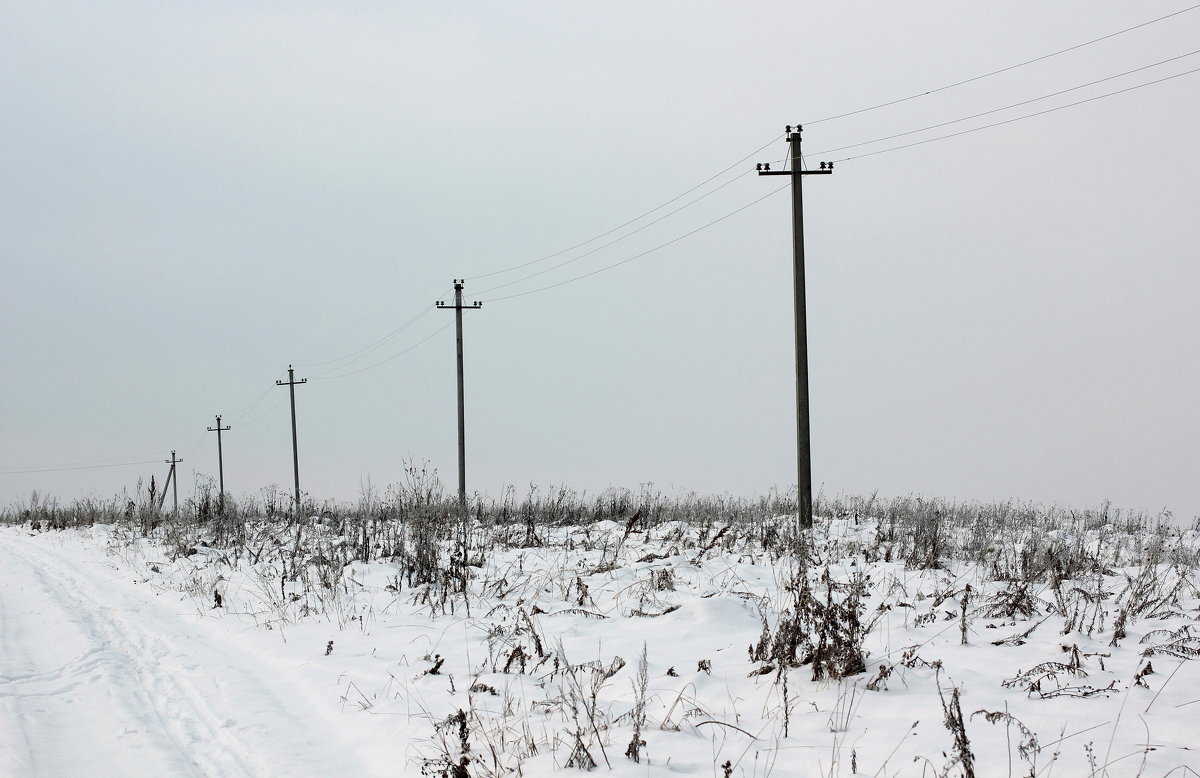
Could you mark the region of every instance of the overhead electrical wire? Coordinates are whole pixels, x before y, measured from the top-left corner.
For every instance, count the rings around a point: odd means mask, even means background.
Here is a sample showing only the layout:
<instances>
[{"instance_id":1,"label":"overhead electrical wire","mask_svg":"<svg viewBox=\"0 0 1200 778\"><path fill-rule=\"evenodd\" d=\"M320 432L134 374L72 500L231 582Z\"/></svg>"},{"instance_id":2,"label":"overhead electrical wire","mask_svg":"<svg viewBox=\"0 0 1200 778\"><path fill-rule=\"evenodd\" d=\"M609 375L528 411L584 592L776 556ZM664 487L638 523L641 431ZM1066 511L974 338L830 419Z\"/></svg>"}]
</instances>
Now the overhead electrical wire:
<instances>
[{"instance_id":1,"label":"overhead electrical wire","mask_svg":"<svg viewBox=\"0 0 1200 778\"><path fill-rule=\"evenodd\" d=\"M704 194L690 201L679 208L641 226L613 240L596 247L581 255L540 270L523 277L489 288L478 293L481 296L503 288L517 284L581 260L630 237L670 217L726 187L752 172L748 170Z\"/></svg>"},{"instance_id":2,"label":"overhead electrical wire","mask_svg":"<svg viewBox=\"0 0 1200 778\"><path fill-rule=\"evenodd\" d=\"M87 465L64 467L60 467L29 469L6 470L0 471L0 475L15 475L84 470L114 468L160 463L161 460L143 460L145 461L126 462L111 464Z\"/></svg>"},{"instance_id":3,"label":"overhead electrical wire","mask_svg":"<svg viewBox=\"0 0 1200 778\"><path fill-rule=\"evenodd\" d=\"M388 363L414 349L445 329L443 327L414 344L387 358L359 369L348 372L339 372L392 339L437 307L431 303L394 330L368 346L335 359L312 363L294 363L299 366L316 366L343 363L338 366L309 377L311 381L334 380L359 374ZM784 136L778 134L771 141L684 192L628 221L581 243L542 258L503 269L475 276L466 276L465 280L485 278L531 266L587 245L633 224L690 194L749 160ZM725 188L750 172L745 171L676 209L580 255L514 280L491 287L478 294L482 295L522 282L581 260L663 221ZM449 293L449 288L441 294Z\"/></svg>"},{"instance_id":4,"label":"overhead electrical wire","mask_svg":"<svg viewBox=\"0 0 1200 778\"><path fill-rule=\"evenodd\" d=\"M254 401L235 412L224 417L224 420L231 423L239 421L265 400L273 391L274 387L270 387L257 397Z\"/></svg>"},{"instance_id":5,"label":"overhead electrical wire","mask_svg":"<svg viewBox=\"0 0 1200 778\"><path fill-rule=\"evenodd\" d=\"M810 125L849 117L910 101L994 76L1092 45L1200 8L1200 3L1180 10L1076 45L979 75L905 97L850 111L818 119L810 120L803 124Z\"/></svg>"},{"instance_id":6,"label":"overhead electrical wire","mask_svg":"<svg viewBox=\"0 0 1200 778\"><path fill-rule=\"evenodd\" d=\"M580 243L541 258L499 270L474 276L467 276L464 280L477 280L532 266L585 246L635 223L690 194L749 160L779 140L783 135L777 135L767 143L686 191L624 223ZM378 348L402 332L437 306L431 304L394 330L368 346L335 359L312 363L296 363L297 366L308 367L342 363L336 367L310 377L310 380L332 380L358 374L387 363L425 342L426 338L388 358L361 369L336 375L328 375L343 370L350 364ZM529 279L590 256L668 218L693 205L740 179L746 173L742 173L676 209L633 230L613 240L592 249L583 254L521 278L491 287L479 294L485 294ZM448 289L440 297L452 290Z\"/></svg>"},{"instance_id":7,"label":"overhead electrical wire","mask_svg":"<svg viewBox=\"0 0 1200 778\"><path fill-rule=\"evenodd\" d=\"M870 153L848 157L836 161L843 162L943 140L1080 105L1160 83L1200 71L1198 68L1141 84L1056 107L966 130ZM781 187L721 217L663 243L627 258L578 276L531 290L484 299L484 302L497 302L549 290L593 276L628 263L673 244L722 221L764 200L782 189ZM1200 49L1148 65L1054 93L927 127L852 145L816 152L818 155L883 141L980 117L1081 89L1197 54ZM555 265L480 292L481 296L531 279L573 263L593 254L661 221L738 180L739 175L679 208L616 239L583 254ZM330 380L352 376L385 364L415 348L449 326L448 324L412 346L384 360L351 372L313 380Z\"/></svg>"},{"instance_id":8,"label":"overhead electrical wire","mask_svg":"<svg viewBox=\"0 0 1200 778\"><path fill-rule=\"evenodd\" d=\"M432 303L394 330L366 347L334 359L311 363L295 363L302 367L309 367L341 363L336 367L310 377L310 380L334 380L358 374L390 362L428 340L431 335L390 357L360 369L335 375L329 375L343 370L350 364L380 347L405 330L436 307ZM749 160L780 139L783 135L777 135L764 145L684 192L626 222L576 245L535 260L499 270L474 276L467 276L464 280L475 280L502 274L537 264L585 246L635 223L690 194ZM635 229L613 240L592 249L583 254L521 278L486 289L480 295L521 282L583 259L663 221L708 197L743 177L747 173L742 173L674 210ZM449 293L449 288L441 294Z\"/></svg>"},{"instance_id":9,"label":"overhead electrical wire","mask_svg":"<svg viewBox=\"0 0 1200 778\"><path fill-rule=\"evenodd\" d=\"M218 447L218 441L206 435L190 452L188 456L203 459L211 455ZM286 394L269 407L251 418L237 422L236 426L241 429L255 424L279 408L288 398ZM203 447L205 442L209 443L198 456L197 451ZM267 390L267 395L278 387L273 386ZM223 418L223 422L228 420Z\"/></svg>"},{"instance_id":10,"label":"overhead electrical wire","mask_svg":"<svg viewBox=\"0 0 1200 778\"><path fill-rule=\"evenodd\" d=\"M494 302L516 298L552 289L587 278L628 263L669 246L717 224L749 208L786 189L790 184L784 185L722 216L677 237L632 256L625 259L576 277L535 289L483 300L483 302Z\"/></svg>"},{"instance_id":11,"label":"overhead electrical wire","mask_svg":"<svg viewBox=\"0 0 1200 778\"><path fill-rule=\"evenodd\" d=\"M978 127L901 146L835 160L842 162L942 140L1038 116L1121 94L1198 72L1200 68L1191 70L1071 103ZM519 293L487 299L483 302L496 302L548 290L589 277L632 261L672 244L721 221L743 210L780 191L782 187L716 220L694 230L639 254L588 273L553 284ZM1200 53L1198 50L1077 87L1019 103L933 126L925 130L975 118L1079 89ZM908 133L903 133L859 144L816 152L817 155L877 142L923 130L915 130Z\"/></svg>"},{"instance_id":12,"label":"overhead electrical wire","mask_svg":"<svg viewBox=\"0 0 1200 778\"><path fill-rule=\"evenodd\" d=\"M1014 108L1018 108L1054 97L1068 94L1068 92L1078 91L1095 85L1100 84L1137 73L1172 62L1200 54L1200 49L1196 49L1184 54L1180 54L1164 60L1160 60L1149 65L1143 65L1121 73L1116 73L1115 76L1108 76L1101 78L1076 86L1070 86L1066 89L1062 89L1039 97L1031 97L1030 100L1023 100L1019 102L1011 103L1000 108L993 108L969 115L946 121L941 121L931 125L917 128L917 130L909 130L872 139L857 143L853 143L842 146L836 146L836 148L813 152L805 152L805 156L813 156L823 154L833 154L834 151L844 151L847 149L856 149L860 146L869 145L873 143L881 143L885 140L892 140L896 138L900 138L921 132L927 132L931 130L937 130L938 127L944 127L973 119L977 119L981 116L986 116ZM781 160L769 160L773 163L778 162L787 162L786 158L781 158ZM1122 94L1120 92L1111 92L1112 95ZM1152 84L1158 82L1149 82Z\"/></svg>"},{"instance_id":13,"label":"overhead electrical wire","mask_svg":"<svg viewBox=\"0 0 1200 778\"><path fill-rule=\"evenodd\" d=\"M1031 59L905 97L805 122L809 125L842 119L910 101L985 79L1089 46L1200 8L1200 3L1124 29ZM626 228L676 202L744 163L779 140L777 135L771 141L680 194L625 222L577 244L537 259L466 278L477 280L531 267L588 245ZM449 327L449 323L392 356L357 370L331 375L382 346L403 332L436 306L430 305L386 335L363 348L334 359L297 365L309 367L346 363L311 378L316 381L346 378L386 364L418 347ZM1112 92L1021 116L924 140L835 160L845 162L936 142L1085 104L1200 72L1198 68ZM739 208L684 234L627 258L578 276L531 290L485 299L485 302L497 302L546 291L605 272L665 248L719 223L761 202L786 188L786 184ZM918 129L818 152L824 154L877 143L966 121L1064 94L1200 53L1194 51L1150 65L1022 102ZM513 281L486 289L481 295L528 280L590 256L687 208L737 180L739 176L679 208L623 236L571 259ZM85 463L0 470L0 475L69 471L155 464L158 459L106 464ZM236 421L257 407L273 391L274 387L227 419ZM243 426L255 423L283 404L282 399L251 419L238 422Z\"/></svg>"},{"instance_id":14,"label":"overhead electrical wire","mask_svg":"<svg viewBox=\"0 0 1200 778\"><path fill-rule=\"evenodd\" d=\"M191 457L195 455L198 450L202 447L208 438L207 429L197 441L195 445L184 454L185 457Z\"/></svg>"},{"instance_id":15,"label":"overhead electrical wire","mask_svg":"<svg viewBox=\"0 0 1200 778\"><path fill-rule=\"evenodd\" d=\"M275 403L263 411L252 418L241 422L239 426L244 427L252 425L263 419L281 406L284 402L288 400L288 396L285 394Z\"/></svg>"},{"instance_id":16,"label":"overhead electrical wire","mask_svg":"<svg viewBox=\"0 0 1200 778\"><path fill-rule=\"evenodd\" d=\"M193 457L197 459L205 459L213 453L218 447L217 441L214 439L209 441L208 447L205 447L204 451L198 454L193 454Z\"/></svg>"},{"instance_id":17,"label":"overhead electrical wire","mask_svg":"<svg viewBox=\"0 0 1200 778\"><path fill-rule=\"evenodd\" d=\"M334 380L344 378L362 373L388 363L401 356L408 353L450 327L455 322L451 321L436 330L407 348L385 359L368 366L343 374L313 378L310 380L317 381Z\"/></svg>"},{"instance_id":18,"label":"overhead electrical wire","mask_svg":"<svg viewBox=\"0 0 1200 778\"><path fill-rule=\"evenodd\" d=\"M150 452L141 454L71 462L11 467L7 468L8 471L17 471L27 469L50 469L103 464L108 463L119 463L125 460L142 459L148 457L167 456L169 452Z\"/></svg>"},{"instance_id":19,"label":"overhead electrical wire","mask_svg":"<svg viewBox=\"0 0 1200 778\"><path fill-rule=\"evenodd\" d=\"M431 303L412 317L391 332L367 346L337 358L313 363L294 363L298 367L315 367L342 362L353 362L388 342L435 308L435 305ZM343 367L333 368L324 372L334 372L344 368ZM451 289L447 289L440 294L444 295Z\"/></svg>"},{"instance_id":20,"label":"overhead electrical wire","mask_svg":"<svg viewBox=\"0 0 1200 778\"><path fill-rule=\"evenodd\" d=\"M1071 46L1011 65L905 97L835 115L808 121L807 124L815 124L845 118L901 103L961 86L981 80L1042 61L1101 42L1200 8L1200 3L1072 46ZM749 160L779 140L783 136L776 136L767 143L687 190L623 223L579 243L536 259L516 264L505 268L465 277L469 281L479 280L527 268L558 257L602 239L636 223L657 212L697 190ZM345 363L313 378L319 378L343 369L358 358L372 352L394 338L435 307L429 305L399 327L371 344L359 350L334 359L311 363L296 363L302 367L316 367L341 363ZM486 294L501 288L505 288L582 259L625 238L661 221L666 217L660 218L640 227L624 236L562 263L513 281L492 287L479 294ZM1047 95L1040 98L968 117L937 125L925 129L930 129L1004 110L1041 99L1046 99L1056 95ZM912 134L924 130L915 130L854 145L865 145L908 134ZM703 198L694 199L666 216L671 216ZM369 368L329 377L334 378L343 377L365 371ZM1113 76L1087 85L1072 88L1077 89L1117 77ZM390 358L374 364L376 366L391 361ZM859 155L845 159L856 159L866 155ZM830 151L842 150L851 147L841 147ZM1061 94L1071 90L1065 90L1056 94ZM1164 60L1161 64L1173 60ZM1127 75L1137 70L1122 74ZM727 183L718 188L723 188Z\"/></svg>"},{"instance_id":21,"label":"overhead electrical wire","mask_svg":"<svg viewBox=\"0 0 1200 778\"><path fill-rule=\"evenodd\" d=\"M971 133L1004 125L1070 108L1133 91L1199 72L1200 67L1191 70L1164 77L1148 82L1036 112L948 134L897 146L842 158L833 162L844 162L869 157L948 139ZM829 151L822 151L815 154L829 153Z\"/></svg>"},{"instance_id":22,"label":"overhead electrical wire","mask_svg":"<svg viewBox=\"0 0 1200 778\"><path fill-rule=\"evenodd\" d=\"M491 287L478 294L482 295L517 284L583 259L594 254L670 217L741 179L751 171L746 171L668 213L600 246L596 247L581 255L530 274L521 278ZM756 200L702 226L648 250L600 269L566 281L556 283L539 289L489 299L491 301L504 300L563 285L627 263L672 244L714 225L759 202L774 192ZM384 365L413 350L447 329L454 322L449 322L410 346L385 359L352 371L333 375L328 374L342 368L336 368L308 378L312 381L335 380L356 375ZM735 167L730 166L679 196L621 226L627 226L648 214L656 211L717 178ZM436 306L430 305L391 334L373 345L380 345L425 315ZM767 144L741 159L734 165L746 162L771 144ZM603 234L608 235L622 228L618 227ZM524 268L547 258L524 264ZM374 346L359 350L364 354ZM778 141L781 136L777 136L770 143ZM484 274L490 276L506 271ZM328 364L342 359L318 364ZM578 245L585 245L593 240ZM474 276L480 278L486 276Z\"/></svg>"},{"instance_id":23,"label":"overhead electrical wire","mask_svg":"<svg viewBox=\"0 0 1200 778\"><path fill-rule=\"evenodd\" d=\"M558 257L615 233L655 213L685 197L753 158L779 140L783 135L776 135L767 143L685 191L623 223L579 243L540 258L497 270L463 278L468 281L491 277L521 269ZM314 376L312 380L319 380L330 373L342 370L349 364L385 344L434 309L435 305L431 304L383 337L361 349L333 359L310 363L294 363L300 367L316 367L338 363L346 363ZM579 260L664 220L707 197L741 177L740 175L697 198L693 199L683 206L614 240L550 269ZM540 272L521 279L484 290L491 291L537 276ZM362 372L370 368L330 377L338 378ZM391 361L392 357L375 364L377 366ZM443 296L452 290L448 289L437 296ZM407 353L408 349L399 353Z\"/></svg>"},{"instance_id":24,"label":"overhead electrical wire","mask_svg":"<svg viewBox=\"0 0 1200 778\"><path fill-rule=\"evenodd\" d=\"M670 205L751 159L781 139L784 135L776 135L767 143L680 194L629 220L621 224L573 246L553 253L540 258L502 269L472 276L467 276L464 280L476 280L522 269L559 256L592 243L635 223L640 220ZM672 213L677 213L681 208Z\"/></svg>"},{"instance_id":25,"label":"overhead electrical wire","mask_svg":"<svg viewBox=\"0 0 1200 778\"><path fill-rule=\"evenodd\" d=\"M623 223L579 243L540 258L505 268L473 276L466 276L465 280L478 280L529 267L565 254L613 234L665 208L701 188L744 163L771 146L783 136L777 134L770 141L692 187L647 211ZM312 377L312 380L321 380L327 376L331 379L353 375L371 368L333 376L327 374L343 370L351 363L382 346L434 309L435 305L429 305L391 332L361 349L333 359L310 363L294 363L299 367L316 367L338 363L346 363ZM707 197L732 182L735 178L692 200L683 206L612 241L554 267L558 267L579 260L664 220ZM541 274L535 273L523 279L493 287L485 291L491 291ZM373 365L377 366L391 361L398 354ZM448 289L437 296L443 296L452 290ZM399 353L407 353L408 348Z\"/></svg>"}]
</instances>

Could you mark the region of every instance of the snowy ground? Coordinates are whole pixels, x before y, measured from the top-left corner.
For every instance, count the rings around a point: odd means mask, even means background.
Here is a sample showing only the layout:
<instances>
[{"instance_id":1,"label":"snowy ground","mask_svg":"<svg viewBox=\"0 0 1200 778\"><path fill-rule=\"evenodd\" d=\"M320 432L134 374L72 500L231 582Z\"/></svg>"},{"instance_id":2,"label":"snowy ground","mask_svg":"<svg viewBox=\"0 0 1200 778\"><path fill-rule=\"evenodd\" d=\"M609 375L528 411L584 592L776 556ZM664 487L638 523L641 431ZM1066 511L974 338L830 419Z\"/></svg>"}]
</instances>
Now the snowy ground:
<instances>
[{"instance_id":1,"label":"snowy ground","mask_svg":"<svg viewBox=\"0 0 1200 778\"><path fill-rule=\"evenodd\" d=\"M1026 586L976 562L953 562L924 570L884 556L878 527L827 521L808 566L769 550L757 533L671 523L643 529L611 522L546 530L528 547L492 538L472 552L464 593L451 581L412 583L397 562L334 562L313 548L338 549L350 541L315 523L298 531L262 528L239 550L212 548L198 532L191 547L156 545L115 526L52 532L0 526L0 776L203 776L550 775L595 763L597 771L626 776L902 776L975 774L982 776L1200 776L1200 649L1195 532L1177 533L1164 545L1104 532L1062 541L1102 562L1092 573L1072 578L1031 576ZM845 678L813 680L817 664L853 670L854 657L821 648L856 633L866 668ZM997 543L997 560L1022 561L1019 537ZM1112 562L1146 557L1152 564L1105 567Z\"/></svg>"}]
</instances>

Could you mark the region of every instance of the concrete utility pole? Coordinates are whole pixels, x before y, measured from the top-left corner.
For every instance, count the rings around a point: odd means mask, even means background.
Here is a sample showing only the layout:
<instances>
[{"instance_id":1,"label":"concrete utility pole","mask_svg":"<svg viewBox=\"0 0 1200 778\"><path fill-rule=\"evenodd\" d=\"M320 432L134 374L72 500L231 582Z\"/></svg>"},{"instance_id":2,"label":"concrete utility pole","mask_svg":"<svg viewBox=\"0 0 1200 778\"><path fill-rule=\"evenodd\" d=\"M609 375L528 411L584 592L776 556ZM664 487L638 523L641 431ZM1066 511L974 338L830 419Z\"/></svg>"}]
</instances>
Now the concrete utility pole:
<instances>
[{"instance_id":1,"label":"concrete utility pole","mask_svg":"<svg viewBox=\"0 0 1200 778\"><path fill-rule=\"evenodd\" d=\"M178 517L177 477L176 474L176 464L180 463L184 460L176 458L176 453L173 449L170 460L165 460L170 466L168 481L171 482L173 491L173 512L175 517ZM164 485L164 498L165 496L165 483Z\"/></svg>"},{"instance_id":2,"label":"concrete utility pole","mask_svg":"<svg viewBox=\"0 0 1200 778\"><path fill-rule=\"evenodd\" d=\"M821 162L818 170L803 170L801 151L801 126L786 128L790 146L790 170L771 171L769 163L757 164L759 175L791 175L793 236L794 317L795 323L797 430L798 514L801 528L812 527L812 491L806 310L803 219L802 176L833 173L833 163Z\"/></svg>"},{"instance_id":3,"label":"concrete utility pole","mask_svg":"<svg viewBox=\"0 0 1200 778\"><path fill-rule=\"evenodd\" d=\"M216 431L218 438L219 483L219 504L218 509L220 513L224 514L224 496L223 473L223 457L221 432L231 430L229 426L221 427L221 414L216 415L216 427L208 427L207 431Z\"/></svg>"},{"instance_id":4,"label":"concrete utility pole","mask_svg":"<svg viewBox=\"0 0 1200 778\"><path fill-rule=\"evenodd\" d=\"M463 305L462 297L463 281L459 279L454 279L455 302L453 306L437 301L438 308L455 310L456 320L456 329L458 424L459 484L459 505L465 509L466 501L465 421L462 310L481 309L482 303L477 301L470 305Z\"/></svg>"},{"instance_id":5,"label":"concrete utility pole","mask_svg":"<svg viewBox=\"0 0 1200 778\"><path fill-rule=\"evenodd\" d=\"M306 379L295 380L293 367L289 364L287 381L276 380L277 385L289 385L291 408L291 421L295 486L295 500L296 518L300 519L301 497L298 469L298 459L296 417L295 396L294 390L296 385L306 383Z\"/></svg>"}]
</instances>

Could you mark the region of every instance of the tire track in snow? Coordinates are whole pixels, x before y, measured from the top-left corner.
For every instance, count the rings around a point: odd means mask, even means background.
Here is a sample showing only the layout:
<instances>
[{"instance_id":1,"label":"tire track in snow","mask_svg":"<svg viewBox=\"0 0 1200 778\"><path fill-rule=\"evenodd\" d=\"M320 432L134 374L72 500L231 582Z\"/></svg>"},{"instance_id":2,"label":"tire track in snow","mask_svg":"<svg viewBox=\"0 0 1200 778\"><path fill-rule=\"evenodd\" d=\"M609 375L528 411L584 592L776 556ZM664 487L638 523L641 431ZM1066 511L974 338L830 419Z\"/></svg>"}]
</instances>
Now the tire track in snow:
<instances>
[{"instance_id":1,"label":"tire track in snow","mask_svg":"<svg viewBox=\"0 0 1200 778\"><path fill-rule=\"evenodd\" d=\"M10 683L25 687L34 681L39 688L31 692L18 689L17 695L59 696L91 680L106 679L115 682L106 690L110 695L121 686L122 676L131 672L138 683L119 690L130 698L123 701L132 709L152 714L155 724L196 776L258 776L267 774L252 759L242 746L229 734L186 680L165 670L160 664L169 651L151 634L115 614L114 608L89 593L98 589L94 581L84 580L49 554L24 540L7 545L10 557L29 567L27 580L35 582L93 642L93 647L77 658L53 670L9 677ZM78 733L60 733L67 737Z\"/></svg>"},{"instance_id":2,"label":"tire track in snow","mask_svg":"<svg viewBox=\"0 0 1200 778\"><path fill-rule=\"evenodd\" d=\"M71 717L61 713L72 694L94 704L98 694L110 697L115 720L134 720L136 745L119 746L115 758L128 760L130 749L139 749L150 760L138 763L138 770L110 773L125 775L267 776L366 775L346 748L338 748L319 727L319 714L304 696L281 680L278 667L263 665L236 648L205 635L201 626L172 607L167 598L151 597L148 590L130 589L107 573L93 572L68 557L38 547L43 539L5 533L0 550L6 581L25 581L27 590L24 594L1 593L8 611L32 608L19 619L6 612L2 631L34 633L50 617L69 624L79 633L68 651L50 659L41 656L46 638L28 634L24 660L19 646L0 641L0 704L7 698L21 727L43 728L41 732L22 732L27 743L17 765L29 765L16 775L64 774L44 771L47 744L57 742L50 730ZM46 700L54 709L49 719L25 721L30 699L55 698ZM79 739L79 732L62 732L63 737ZM111 739L111 730L90 736ZM114 726L107 720L94 726Z\"/></svg>"},{"instance_id":3,"label":"tire track in snow","mask_svg":"<svg viewBox=\"0 0 1200 778\"><path fill-rule=\"evenodd\" d=\"M18 768L32 769L34 750L24 728L20 726L4 726L4 720L0 717L0 771L15 774ZM14 639L8 626L15 621L4 597L0 595L0 657L7 661L17 657L18 653ZM6 691L12 681L0 674L0 715L8 712L17 723L27 720L26 710L19 695L9 696ZM7 572L6 568L0 564L0 572ZM5 582L12 579L8 576L4 576ZM24 676L17 676L12 680L19 680ZM4 591L4 587L0 587L0 592ZM1 669L8 669L5 665Z\"/></svg>"}]
</instances>

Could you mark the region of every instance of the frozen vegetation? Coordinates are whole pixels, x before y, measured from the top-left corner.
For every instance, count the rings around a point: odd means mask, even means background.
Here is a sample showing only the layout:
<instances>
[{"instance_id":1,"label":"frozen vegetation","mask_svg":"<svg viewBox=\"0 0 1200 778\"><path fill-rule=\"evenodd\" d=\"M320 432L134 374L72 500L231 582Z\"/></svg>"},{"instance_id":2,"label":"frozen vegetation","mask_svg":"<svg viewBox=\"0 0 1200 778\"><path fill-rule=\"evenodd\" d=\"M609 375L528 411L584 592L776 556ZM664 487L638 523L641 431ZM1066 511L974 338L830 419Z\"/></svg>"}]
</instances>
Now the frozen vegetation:
<instances>
[{"instance_id":1,"label":"frozen vegetation","mask_svg":"<svg viewBox=\"0 0 1200 778\"><path fill-rule=\"evenodd\" d=\"M586 770L630 776L1200 776L1198 532L1162 518L1013 504L959 505L918 498L821 500L814 529L799 531L783 495L750 500L613 491L589 499L566 490L471 503L465 515L430 473L413 467L405 482L380 494L368 487L356 506L307 505L299 521L276 492L224 506L204 487L174 517L154 510L155 494L62 506L36 498L6 511L0 533L0 775L313 775L540 776Z\"/></svg>"}]
</instances>

